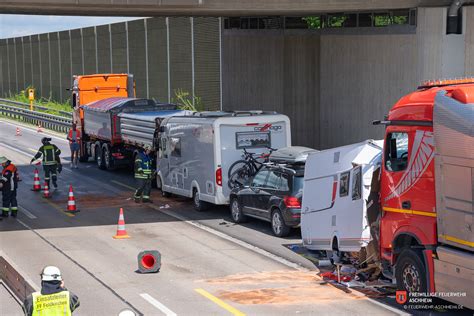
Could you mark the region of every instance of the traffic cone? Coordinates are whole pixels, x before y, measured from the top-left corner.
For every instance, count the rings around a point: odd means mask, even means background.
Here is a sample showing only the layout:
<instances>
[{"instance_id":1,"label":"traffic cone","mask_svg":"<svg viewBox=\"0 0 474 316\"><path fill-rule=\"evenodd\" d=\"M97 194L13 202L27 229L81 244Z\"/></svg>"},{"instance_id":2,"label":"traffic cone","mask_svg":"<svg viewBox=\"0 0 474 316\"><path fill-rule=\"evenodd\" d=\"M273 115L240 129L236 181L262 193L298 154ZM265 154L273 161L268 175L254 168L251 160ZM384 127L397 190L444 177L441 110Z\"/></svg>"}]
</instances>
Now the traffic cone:
<instances>
[{"instance_id":1,"label":"traffic cone","mask_svg":"<svg viewBox=\"0 0 474 316\"><path fill-rule=\"evenodd\" d=\"M130 237L127 233L125 227L125 223L124 219L123 210L124 209L120 208L120 213L118 223L117 232L115 236L112 237L115 239L121 239L130 238Z\"/></svg>"},{"instance_id":2,"label":"traffic cone","mask_svg":"<svg viewBox=\"0 0 474 316\"><path fill-rule=\"evenodd\" d=\"M44 187L43 197L46 198L50 198L51 196L49 190L48 184L49 183L45 182Z\"/></svg>"},{"instance_id":3,"label":"traffic cone","mask_svg":"<svg viewBox=\"0 0 474 316\"><path fill-rule=\"evenodd\" d=\"M37 132L39 133L43 132L41 125L41 123L38 123L38 127Z\"/></svg>"},{"instance_id":4,"label":"traffic cone","mask_svg":"<svg viewBox=\"0 0 474 316\"><path fill-rule=\"evenodd\" d=\"M15 136L22 136L21 133L20 128L18 127L16 128L16 132Z\"/></svg>"},{"instance_id":5,"label":"traffic cone","mask_svg":"<svg viewBox=\"0 0 474 316\"><path fill-rule=\"evenodd\" d=\"M41 191L41 187L40 182L39 173L37 168L35 168L34 175L34 180L33 187L32 191Z\"/></svg>"},{"instance_id":6,"label":"traffic cone","mask_svg":"<svg viewBox=\"0 0 474 316\"><path fill-rule=\"evenodd\" d=\"M69 192L67 208L68 213L69 212L79 212L76 208L76 204L74 195L72 185L70 185Z\"/></svg>"}]
</instances>

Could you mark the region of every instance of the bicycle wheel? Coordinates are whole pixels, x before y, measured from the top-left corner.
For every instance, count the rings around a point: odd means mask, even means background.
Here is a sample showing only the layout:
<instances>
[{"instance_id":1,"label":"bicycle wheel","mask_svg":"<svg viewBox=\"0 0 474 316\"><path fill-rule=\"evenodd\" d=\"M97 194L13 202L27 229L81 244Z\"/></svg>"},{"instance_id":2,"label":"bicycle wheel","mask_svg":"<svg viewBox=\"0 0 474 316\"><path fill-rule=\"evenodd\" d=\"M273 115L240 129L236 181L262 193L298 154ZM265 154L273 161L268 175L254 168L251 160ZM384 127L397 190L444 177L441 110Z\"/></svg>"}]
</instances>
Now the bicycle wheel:
<instances>
[{"instance_id":1,"label":"bicycle wheel","mask_svg":"<svg viewBox=\"0 0 474 316\"><path fill-rule=\"evenodd\" d=\"M241 168L236 170L229 176L228 181L228 185L231 190L238 187L241 187L249 183L250 180L253 175L252 171L249 164L244 164Z\"/></svg>"},{"instance_id":2,"label":"bicycle wheel","mask_svg":"<svg viewBox=\"0 0 474 316\"><path fill-rule=\"evenodd\" d=\"M245 166L250 170L252 170L252 166L251 165L248 161L244 160L237 160L229 167L228 172L228 177L230 180L231 175L236 171L240 169Z\"/></svg>"}]
</instances>

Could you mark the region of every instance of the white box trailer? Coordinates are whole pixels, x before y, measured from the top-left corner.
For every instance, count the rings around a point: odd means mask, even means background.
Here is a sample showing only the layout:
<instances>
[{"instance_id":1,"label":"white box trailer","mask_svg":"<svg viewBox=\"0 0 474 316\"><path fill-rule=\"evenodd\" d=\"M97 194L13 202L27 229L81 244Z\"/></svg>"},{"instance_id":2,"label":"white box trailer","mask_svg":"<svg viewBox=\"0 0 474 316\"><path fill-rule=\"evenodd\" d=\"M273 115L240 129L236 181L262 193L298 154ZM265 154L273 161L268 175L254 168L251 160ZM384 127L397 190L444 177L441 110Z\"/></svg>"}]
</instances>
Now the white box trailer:
<instances>
[{"instance_id":1,"label":"white box trailer","mask_svg":"<svg viewBox=\"0 0 474 316\"><path fill-rule=\"evenodd\" d=\"M263 153L268 152L268 147L276 149L291 146L290 120L286 115L256 111L249 112L206 112L196 113L192 116L172 117L163 120L160 130L160 146L157 162L157 187L162 189L163 194L171 193L177 195L193 198L196 210L202 210L209 203L220 205L229 203L230 190L227 184L229 167L237 160L242 159L243 149L256 153Z\"/></svg>"},{"instance_id":2,"label":"white box trailer","mask_svg":"<svg viewBox=\"0 0 474 316\"><path fill-rule=\"evenodd\" d=\"M370 230L367 218L367 205L370 193L373 174L380 166L381 162L383 141L368 140L363 142L322 151L310 154L306 162L304 181L301 222L302 239L305 247L311 250L321 250L330 251L335 250L348 252L357 251L366 246L371 239Z\"/></svg>"}]
</instances>

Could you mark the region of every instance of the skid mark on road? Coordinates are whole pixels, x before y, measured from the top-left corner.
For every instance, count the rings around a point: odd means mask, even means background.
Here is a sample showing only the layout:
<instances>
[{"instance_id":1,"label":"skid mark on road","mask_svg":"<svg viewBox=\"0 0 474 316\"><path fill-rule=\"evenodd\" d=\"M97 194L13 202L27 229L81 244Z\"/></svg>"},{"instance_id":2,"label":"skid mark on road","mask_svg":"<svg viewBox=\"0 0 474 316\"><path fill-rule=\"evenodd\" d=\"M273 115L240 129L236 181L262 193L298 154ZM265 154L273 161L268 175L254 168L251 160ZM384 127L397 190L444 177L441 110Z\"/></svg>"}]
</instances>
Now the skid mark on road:
<instances>
[{"instance_id":1,"label":"skid mark on road","mask_svg":"<svg viewBox=\"0 0 474 316\"><path fill-rule=\"evenodd\" d=\"M243 274L230 275L225 277L205 280L206 283L211 284L251 284L274 283L286 283L293 284L297 282L316 282L321 281L321 277L317 276L315 272L293 271L289 270L284 270L282 271L273 271L257 273Z\"/></svg>"},{"instance_id":2,"label":"skid mark on road","mask_svg":"<svg viewBox=\"0 0 474 316\"><path fill-rule=\"evenodd\" d=\"M213 302L224 309L236 316L245 316L245 314L228 304L204 290L205 289L197 288L199 289L195 289L195 291Z\"/></svg>"},{"instance_id":3,"label":"skid mark on road","mask_svg":"<svg viewBox=\"0 0 474 316\"><path fill-rule=\"evenodd\" d=\"M215 288L216 296L222 299L245 305L275 304L286 305L296 304L300 305L307 304L329 304L336 300L360 300L365 298L354 295L348 295L337 290L331 287L313 272L308 272L289 270L282 271L269 271L253 273L230 275L225 277L203 280L209 285Z\"/></svg>"}]
</instances>

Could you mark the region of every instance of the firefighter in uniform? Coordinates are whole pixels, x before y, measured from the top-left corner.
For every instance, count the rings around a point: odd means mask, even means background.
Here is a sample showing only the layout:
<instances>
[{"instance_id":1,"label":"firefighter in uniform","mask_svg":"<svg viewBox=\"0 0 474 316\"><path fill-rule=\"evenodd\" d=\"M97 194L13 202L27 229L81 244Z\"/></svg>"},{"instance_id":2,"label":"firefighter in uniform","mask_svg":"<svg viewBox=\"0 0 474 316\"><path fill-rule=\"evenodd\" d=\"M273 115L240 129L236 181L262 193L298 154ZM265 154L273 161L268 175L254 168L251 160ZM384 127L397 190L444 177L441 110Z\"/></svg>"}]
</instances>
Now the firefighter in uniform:
<instances>
[{"instance_id":1,"label":"firefighter in uniform","mask_svg":"<svg viewBox=\"0 0 474 316\"><path fill-rule=\"evenodd\" d=\"M41 291L33 293L26 298L23 306L24 312L26 316L57 316L59 315L70 316L74 310L78 308L80 304L78 297L64 287L64 283L59 269L54 266L47 266L42 270L41 277Z\"/></svg>"},{"instance_id":2,"label":"firefighter in uniform","mask_svg":"<svg viewBox=\"0 0 474 316\"><path fill-rule=\"evenodd\" d=\"M144 151L140 151L137 156L135 162L135 177L140 185L135 192L134 199L137 204L141 198L143 202L147 203L152 203L152 200L150 198L151 188L151 184L153 173L152 164L152 160L150 156L151 152L151 146L145 146Z\"/></svg>"},{"instance_id":3,"label":"firefighter in uniform","mask_svg":"<svg viewBox=\"0 0 474 316\"><path fill-rule=\"evenodd\" d=\"M30 164L35 160L42 156L42 162L45 175L45 180L49 188L50 184L50 179L52 179L53 185L57 189L57 173L62 171L62 167L59 156L61 152L57 146L50 143L51 138L43 137L42 142L43 146L41 146L35 156L31 160Z\"/></svg>"},{"instance_id":4,"label":"firefighter in uniform","mask_svg":"<svg viewBox=\"0 0 474 316\"><path fill-rule=\"evenodd\" d=\"M8 217L10 212L13 217L17 217L18 208L16 196L17 195L18 181L19 177L17 168L11 161L4 157L0 157L0 162L3 168L1 175L0 182L2 189L2 217Z\"/></svg>"}]
</instances>

